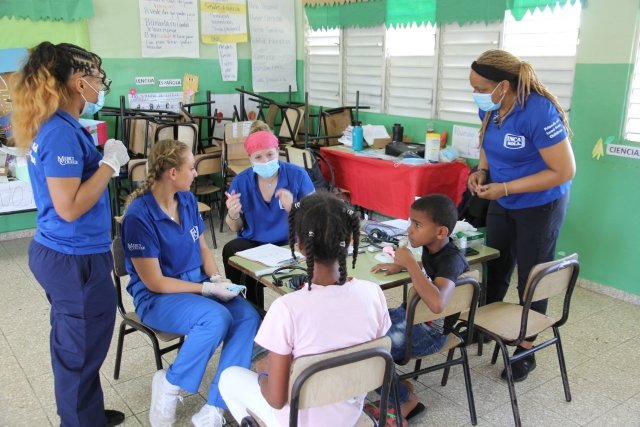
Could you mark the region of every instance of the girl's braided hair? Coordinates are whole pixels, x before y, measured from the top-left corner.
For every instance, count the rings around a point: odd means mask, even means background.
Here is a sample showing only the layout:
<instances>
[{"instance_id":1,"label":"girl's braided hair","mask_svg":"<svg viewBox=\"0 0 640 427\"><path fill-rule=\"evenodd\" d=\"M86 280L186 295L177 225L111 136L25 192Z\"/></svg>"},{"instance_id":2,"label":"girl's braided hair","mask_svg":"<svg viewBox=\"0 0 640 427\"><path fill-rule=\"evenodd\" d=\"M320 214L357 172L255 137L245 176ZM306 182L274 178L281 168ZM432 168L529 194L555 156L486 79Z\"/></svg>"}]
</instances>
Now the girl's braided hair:
<instances>
[{"instance_id":1,"label":"girl's braided hair","mask_svg":"<svg viewBox=\"0 0 640 427\"><path fill-rule=\"evenodd\" d=\"M72 44L62 43L55 45L49 42L43 42L30 50L29 55L23 67L12 79L12 97L13 109L12 118L14 135L17 145L22 148L28 149L36 135L40 126L55 113L58 108L67 104L72 97L67 86L69 80L75 73L80 72L84 75L91 75L95 72L104 78L106 74L102 68L102 61L99 56L80 47Z\"/></svg>"},{"instance_id":2,"label":"girl's braided hair","mask_svg":"<svg viewBox=\"0 0 640 427\"><path fill-rule=\"evenodd\" d=\"M343 285L347 279L347 269L346 262L349 244L353 244L353 268L355 266L359 243L360 220L358 215L352 207L334 195L326 191L319 191L306 197L300 202L294 204L289 214L289 243L293 254L297 236L306 251L307 272L309 279L309 291L312 283L315 262L325 263L338 262L340 275L337 285Z\"/></svg>"},{"instance_id":3,"label":"girl's braided hair","mask_svg":"<svg viewBox=\"0 0 640 427\"><path fill-rule=\"evenodd\" d=\"M125 210L137 197L145 192L152 187L156 180L160 178L164 172L172 168L179 169L184 162L184 154L191 149L185 144L179 141L167 139L156 142L152 147L147 162L147 173L146 178L143 184L129 195L126 201Z\"/></svg>"}]
</instances>

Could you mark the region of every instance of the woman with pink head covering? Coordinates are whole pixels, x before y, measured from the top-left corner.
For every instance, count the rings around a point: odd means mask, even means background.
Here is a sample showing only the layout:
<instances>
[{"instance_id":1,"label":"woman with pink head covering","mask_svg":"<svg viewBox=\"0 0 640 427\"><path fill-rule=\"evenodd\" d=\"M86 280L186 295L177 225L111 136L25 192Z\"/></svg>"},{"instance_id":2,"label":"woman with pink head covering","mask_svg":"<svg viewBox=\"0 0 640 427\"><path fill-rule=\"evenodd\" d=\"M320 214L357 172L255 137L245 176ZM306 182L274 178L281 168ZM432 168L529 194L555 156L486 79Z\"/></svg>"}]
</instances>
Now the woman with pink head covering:
<instances>
[{"instance_id":1,"label":"woman with pink head covering","mask_svg":"<svg viewBox=\"0 0 640 427\"><path fill-rule=\"evenodd\" d=\"M238 233L238 237L225 245L223 249L223 260L226 277L234 283L239 283L242 277L241 272L228 265L228 259L237 252L269 243L284 246L288 241L288 226L287 217L292 205L314 191L314 186L307 172L301 167L279 160L278 138L267 130L260 130L249 134L244 145L253 166L236 175L226 195L227 214L225 220L230 229ZM264 302L263 287L254 280L247 279L245 283L247 287L247 299L262 309Z\"/></svg>"}]
</instances>

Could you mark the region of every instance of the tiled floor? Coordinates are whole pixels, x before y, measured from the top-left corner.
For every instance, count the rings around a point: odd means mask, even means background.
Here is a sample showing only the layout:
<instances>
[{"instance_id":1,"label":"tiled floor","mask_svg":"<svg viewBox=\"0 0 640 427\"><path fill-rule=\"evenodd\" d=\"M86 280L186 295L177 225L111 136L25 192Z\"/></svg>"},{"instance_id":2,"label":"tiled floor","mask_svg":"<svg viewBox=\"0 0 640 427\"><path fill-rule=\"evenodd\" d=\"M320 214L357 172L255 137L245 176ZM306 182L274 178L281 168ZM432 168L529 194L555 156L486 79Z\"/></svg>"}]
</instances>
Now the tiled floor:
<instances>
[{"instance_id":1,"label":"tiled floor","mask_svg":"<svg viewBox=\"0 0 640 427\"><path fill-rule=\"evenodd\" d=\"M640 359L638 355L640 332L640 307L601 295L579 287L574 294L569 323L562 329L562 334L573 400L565 402L555 352L552 348L537 353L538 367L525 382L516 385L523 424L530 426L640 426ZM2 266L2 288L0 302L0 426L39 426L58 425L54 398L48 346L48 322L49 306L43 292L28 269L26 253L30 238L0 241L0 262ZM135 333L126 337L120 380L113 380L115 341L102 368L102 381L107 407L123 411L127 416L124 426L149 425L148 416L151 378L155 369L151 347L142 335ZM470 426L461 368L453 368L447 387L440 387L438 373L423 376L415 385L420 398L428 407L428 414L411 425L422 426ZM485 348L485 354L480 358L471 350L472 380L480 426L506 426L514 424L506 384L500 380L501 362L494 366L489 363L490 349ZM179 406L177 426L190 426L190 418L204 403L207 389L216 366L214 357L198 394L187 395ZM223 244L232 237L232 233L217 233L219 249L215 251L218 258ZM397 306L401 294L388 291L389 307ZM176 354L170 353L165 358L169 364Z\"/></svg>"}]
</instances>

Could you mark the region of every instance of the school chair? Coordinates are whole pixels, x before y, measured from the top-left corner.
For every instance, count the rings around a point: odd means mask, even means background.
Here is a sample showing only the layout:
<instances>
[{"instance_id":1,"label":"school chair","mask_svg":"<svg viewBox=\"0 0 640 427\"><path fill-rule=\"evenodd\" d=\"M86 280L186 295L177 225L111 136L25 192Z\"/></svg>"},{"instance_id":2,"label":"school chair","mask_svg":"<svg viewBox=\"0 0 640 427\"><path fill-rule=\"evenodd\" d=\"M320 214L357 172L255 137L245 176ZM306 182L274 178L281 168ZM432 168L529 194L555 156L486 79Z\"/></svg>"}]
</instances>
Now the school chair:
<instances>
[{"instance_id":1,"label":"school chair","mask_svg":"<svg viewBox=\"0 0 640 427\"><path fill-rule=\"evenodd\" d=\"M534 266L530 273L525 287L522 305L506 302L495 302L478 308L475 319L475 326L478 331L487 335L497 343L490 363L495 364L499 349L502 353L515 424L519 427L521 423L513 379L512 364L536 352L552 345L556 347L566 402L571 402L571 396L559 329L568 320L571 297L576 284L579 272L578 254L573 254L566 257ZM562 310L559 318L553 317L531 310L531 303L546 299L562 299ZM510 356L506 346L516 346L529 338L537 336L549 328L553 329L553 337L535 345L530 350Z\"/></svg>"},{"instance_id":2,"label":"school chair","mask_svg":"<svg viewBox=\"0 0 640 427\"><path fill-rule=\"evenodd\" d=\"M233 179L237 174L250 167L251 163L248 155L244 147L244 142L247 137L251 122L233 122L225 124L225 128L222 153L222 195L226 192ZM220 232L223 232L224 220L224 216L226 213L226 206L223 199L220 208L220 215L221 221L220 228Z\"/></svg>"},{"instance_id":3,"label":"school chair","mask_svg":"<svg viewBox=\"0 0 640 427\"><path fill-rule=\"evenodd\" d=\"M450 368L456 365L462 365L472 426L477 424L477 419L466 347L468 342L467 338L472 336L474 325L474 319L480 293L479 274L477 270L470 270L459 277L452 295L445 309L440 313L436 314L432 312L413 287L409 290L408 302L406 310L406 323L404 359L395 363L406 366L411 360L416 360L414 370L404 374L398 375L398 381L411 378L417 378L421 375L438 370L444 369L441 385L445 386L447 382ZM429 356L416 357L412 356L412 338L413 328L409 325L416 325L459 314L466 314L466 332L461 335L459 327L448 334L446 342L440 353L447 354L446 361L425 367L421 367L422 359ZM460 357L453 359L456 348L460 351Z\"/></svg>"},{"instance_id":4,"label":"school chair","mask_svg":"<svg viewBox=\"0 0 640 427\"><path fill-rule=\"evenodd\" d=\"M114 264L113 269L114 281L116 289L118 310L122 318L120 323L117 342L115 366L114 371L114 379L119 379L120 369L122 357L124 340L125 336L133 332L138 331L146 335L150 340L153 348L157 371L163 369L163 365L161 355L180 348L184 341L184 335L163 332L152 328L144 324L139 318L135 312L127 312L124 306L122 293L123 289L121 278L128 276L125 266L125 260L123 244L120 236L116 236L113 240L112 245L112 252ZM166 344L177 340L177 342L162 348L160 347L159 340Z\"/></svg>"},{"instance_id":5,"label":"school chair","mask_svg":"<svg viewBox=\"0 0 640 427\"><path fill-rule=\"evenodd\" d=\"M213 212L211 206L213 203L217 204L222 202L223 198L221 192L221 188L214 183L214 179L217 174L221 174L222 170L222 165L221 152L213 153L199 154L195 156L195 162L194 166L198 176L193 182L192 186L192 190L198 199L198 209L201 215L207 215L209 220L209 226L212 238L213 247L217 249L217 245L215 233L215 228L213 220ZM207 204L199 200L206 200Z\"/></svg>"},{"instance_id":6,"label":"school chair","mask_svg":"<svg viewBox=\"0 0 640 427\"><path fill-rule=\"evenodd\" d=\"M289 396L290 414L289 427L298 426L298 410L340 402L382 387L380 406L380 420L376 421L363 411L356 426L386 426L388 397L392 384L394 372L394 363L390 353L391 340L385 336L368 342L346 348L314 355L303 356L295 359L292 364L289 385L290 389ZM249 415L242 420L241 426L260 426L261 421Z\"/></svg>"},{"instance_id":7,"label":"school chair","mask_svg":"<svg viewBox=\"0 0 640 427\"><path fill-rule=\"evenodd\" d=\"M286 161L304 168L309 175L316 189L325 189L333 193L346 200L349 200L349 191L335 186L335 175L332 167L320 153L315 150L308 148L306 149L289 146L285 148ZM323 174L322 170L327 171L327 175Z\"/></svg>"}]
</instances>

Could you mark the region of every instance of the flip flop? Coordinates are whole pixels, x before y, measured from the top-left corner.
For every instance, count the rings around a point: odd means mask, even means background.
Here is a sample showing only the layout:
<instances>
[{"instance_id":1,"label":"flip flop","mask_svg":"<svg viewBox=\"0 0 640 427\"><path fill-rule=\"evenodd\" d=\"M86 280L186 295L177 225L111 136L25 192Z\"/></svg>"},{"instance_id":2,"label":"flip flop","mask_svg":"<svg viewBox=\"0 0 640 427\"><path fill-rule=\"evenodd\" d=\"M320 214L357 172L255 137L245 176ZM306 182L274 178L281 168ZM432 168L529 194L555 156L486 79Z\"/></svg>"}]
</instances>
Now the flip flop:
<instances>
[{"instance_id":1,"label":"flip flop","mask_svg":"<svg viewBox=\"0 0 640 427\"><path fill-rule=\"evenodd\" d=\"M387 413L387 418L386 427L408 427L408 423L407 419L402 419L402 422L400 426L397 423L397 417L395 413L395 407L389 406ZM370 402L364 405L363 410L372 416L376 420L380 420L380 413L379 409L380 401L376 401L372 403Z\"/></svg>"}]
</instances>

